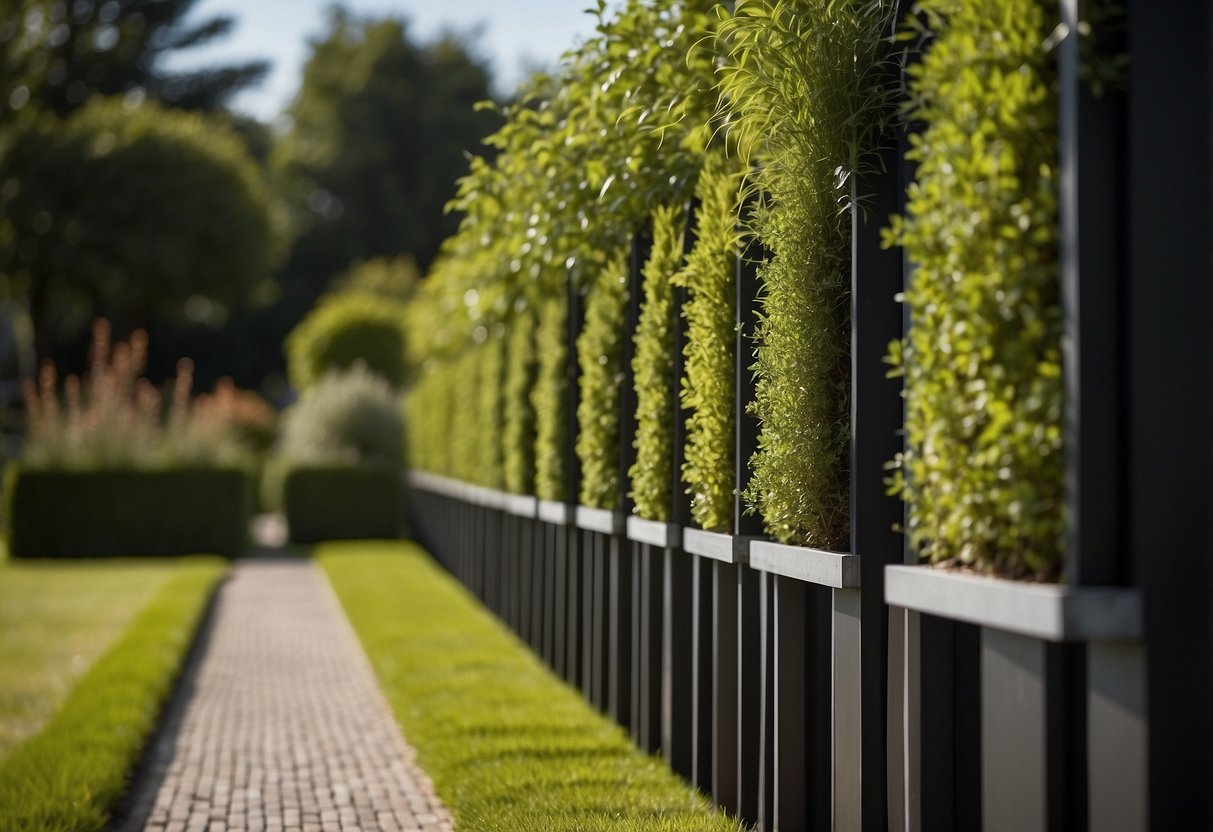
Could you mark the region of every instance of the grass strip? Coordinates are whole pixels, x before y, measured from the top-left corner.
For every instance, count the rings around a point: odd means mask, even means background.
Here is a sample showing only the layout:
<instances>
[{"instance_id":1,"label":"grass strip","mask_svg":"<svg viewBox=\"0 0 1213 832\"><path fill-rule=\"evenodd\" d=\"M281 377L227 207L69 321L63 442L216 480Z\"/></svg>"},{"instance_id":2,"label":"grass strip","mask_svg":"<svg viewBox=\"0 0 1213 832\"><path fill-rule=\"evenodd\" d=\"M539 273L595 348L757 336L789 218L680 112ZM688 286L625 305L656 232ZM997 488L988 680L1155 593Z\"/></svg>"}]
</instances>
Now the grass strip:
<instances>
[{"instance_id":1,"label":"grass strip","mask_svg":"<svg viewBox=\"0 0 1213 832\"><path fill-rule=\"evenodd\" d=\"M317 554L368 654L395 715L461 832L528 830L627 830L631 832L739 832L741 824L711 809L704 797L681 781L659 758L645 756L631 744L621 729L595 711L559 679L419 547L410 543L337 543L320 546Z\"/></svg>"},{"instance_id":2,"label":"grass strip","mask_svg":"<svg viewBox=\"0 0 1213 832\"><path fill-rule=\"evenodd\" d=\"M18 746L0 765L0 829L57 832L102 829L109 818L109 812L125 788L127 775L136 761L152 729L201 618L212 589L225 570L225 562L217 557L182 558L179 569L138 615L123 635L80 679L44 730Z\"/></svg>"}]
</instances>

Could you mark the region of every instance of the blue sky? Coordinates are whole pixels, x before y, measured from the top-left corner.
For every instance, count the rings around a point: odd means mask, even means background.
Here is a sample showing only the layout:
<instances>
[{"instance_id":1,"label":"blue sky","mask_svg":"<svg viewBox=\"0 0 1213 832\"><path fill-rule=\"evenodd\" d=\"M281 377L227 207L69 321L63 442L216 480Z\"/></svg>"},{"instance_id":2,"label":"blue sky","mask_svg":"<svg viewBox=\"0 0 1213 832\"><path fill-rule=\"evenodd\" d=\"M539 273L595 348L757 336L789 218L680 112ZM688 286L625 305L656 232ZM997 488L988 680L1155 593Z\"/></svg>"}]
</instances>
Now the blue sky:
<instances>
[{"instance_id":1,"label":"blue sky","mask_svg":"<svg viewBox=\"0 0 1213 832\"><path fill-rule=\"evenodd\" d=\"M525 75L527 67L554 66L563 51L593 32L594 17L584 11L594 0L370 0L349 0L344 4L356 13L379 15L394 14L410 20L415 35L426 41L446 30L481 32L475 42L477 51L490 62L499 95L511 92ZM201 0L194 11L199 18L224 13L238 18L234 33L223 41L183 53L169 65L174 68L187 68L220 61L263 58L273 61L273 69L260 88L245 92L234 103L235 108L267 120L275 119L297 90L301 69L308 53L307 39L322 32L326 9L332 0Z\"/></svg>"}]
</instances>

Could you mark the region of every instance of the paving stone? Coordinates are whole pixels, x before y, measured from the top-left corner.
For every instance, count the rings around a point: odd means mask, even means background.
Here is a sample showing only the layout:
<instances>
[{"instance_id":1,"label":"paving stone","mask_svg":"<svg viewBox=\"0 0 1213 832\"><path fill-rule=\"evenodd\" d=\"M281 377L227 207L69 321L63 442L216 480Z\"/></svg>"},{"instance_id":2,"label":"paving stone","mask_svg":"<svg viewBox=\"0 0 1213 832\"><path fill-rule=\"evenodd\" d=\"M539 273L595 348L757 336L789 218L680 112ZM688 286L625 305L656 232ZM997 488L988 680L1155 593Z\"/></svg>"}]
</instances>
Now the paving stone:
<instances>
[{"instance_id":1,"label":"paving stone","mask_svg":"<svg viewBox=\"0 0 1213 832\"><path fill-rule=\"evenodd\" d=\"M143 781L135 786L132 815L117 828L122 832L234 832L244 830L418 829L427 832L452 830L451 820L395 723L366 658L323 574L310 561L261 558L237 562L220 591L202 655L187 671L178 701L171 706L167 730L151 750Z\"/></svg>"}]
</instances>

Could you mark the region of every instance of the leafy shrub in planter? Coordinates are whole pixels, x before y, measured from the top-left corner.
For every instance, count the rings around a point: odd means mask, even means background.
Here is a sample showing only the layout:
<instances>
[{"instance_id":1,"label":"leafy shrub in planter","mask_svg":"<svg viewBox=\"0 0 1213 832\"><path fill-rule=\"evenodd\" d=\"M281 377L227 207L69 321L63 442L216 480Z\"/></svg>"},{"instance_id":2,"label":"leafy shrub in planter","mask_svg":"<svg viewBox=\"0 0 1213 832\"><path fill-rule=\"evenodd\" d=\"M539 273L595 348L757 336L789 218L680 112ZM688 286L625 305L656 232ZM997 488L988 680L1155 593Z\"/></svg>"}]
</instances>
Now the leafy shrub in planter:
<instances>
[{"instance_id":1,"label":"leafy shrub in planter","mask_svg":"<svg viewBox=\"0 0 1213 832\"><path fill-rule=\"evenodd\" d=\"M330 371L345 369L360 361L396 387L405 382L406 348L404 325L405 307L401 303L369 293L351 293L326 296L289 334L286 341L289 374L292 385L302 391L314 386Z\"/></svg>"},{"instance_id":2,"label":"leafy shrub in planter","mask_svg":"<svg viewBox=\"0 0 1213 832\"><path fill-rule=\"evenodd\" d=\"M563 297L547 299L540 308L536 344L538 358L536 382L532 392L532 403L536 415L535 478L536 496L543 500L565 500L567 484L564 461L566 434L567 380L566 375L568 357L565 336L567 309Z\"/></svg>"},{"instance_id":3,"label":"leafy shrub in planter","mask_svg":"<svg viewBox=\"0 0 1213 832\"><path fill-rule=\"evenodd\" d=\"M582 472L579 499L582 505L604 509L620 509L619 461L620 457L620 388L623 381L623 339L629 336L624 327L628 297L626 261L621 257L613 261L598 274L587 300L585 325L577 340L580 394L577 412L578 433L575 446Z\"/></svg>"},{"instance_id":4,"label":"leafy shrub in planter","mask_svg":"<svg viewBox=\"0 0 1213 832\"><path fill-rule=\"evenodd\" d=\"M205 553L236 555L245 550L252 505L251 479L246 469L213 467L160 469L41 470L15 464L7 470L5 486L9 554L15 557L87 557Z\"/></svg>"},{"instance_id":5,"label":"leafy shrub in planter","mask_svg":"<svg viewBox=\"0 0 1213 832\"><path fill-rule=\"evenodd\" d=\"M909 158L919 164L904 217L895 219L886 242L903 246L917 269L904 297L912 318L908 338L892 345L891 362L905 377L906 445L893 481L909 507L909 534L914 545L933 562L953 560L1006 575L1055 578L1060 570L1064 523L1063 492L1061 341L1063 323L1059 305L1055 59L1043 45L1056 23L1056 8L1034 0L997 0L982 4L927 2L920 5L935 40L911 73L912 118L926 125L913 139Z\"/></svg>"},{"instance_id":6,"label":"leafy shrub in planter","mask_svg":"<svg viewBox=\"0 0 1213 832\"><path fill-rule=\"evenodd\" d=\"M691 497L691 512L696 523L706 530L727 531L731 528L735 482L733 454L734 428L735 268L738 245L736 203L741 181L736 164L727 160L720 150L708 155L695 193L700 203L695 219L696 241L687 257L685 267L673 277L674 283L688 288L688 300L683 312L687 319L685 375L682 382L681 404L688 411L687 438L682 476Z\"/></svg>"},{"instance_id":7,"label":"leafy shrub in planter","mask_svg":"<svg viewBox=\"0 0 1213 832\"><path fill-rule=\"evenodd\" d=\"M673 386L675 317L681 311L675 309L672 279L683 263L684 211L675 207L660 207L653 214L653 240L650 256L643 270L643 298L635 338L633 369L637 403L635 447L636 459L629 472L632 498L638 514L647 519L667 522L672 518L671 489L674 456L672 427L676 404Z\"/></svg>"},{"instance_id":8,"label":"leafy shrub in planter","mask_svg":"<svg viewBox=\"0 0 1213 832\"><path fill-rule=\"evenodd\" d=\"M311 543L333 539L397 538L401 534L404 492L400 469L396 466L368 464L326 466L301 464L291 467L286 475L283 490L283 502L291 540L298 543Z\"/></svg>"},{"instance_id":9,"label":"leafy shrub in planter","mask_svg":"<svg viewBox=\"0 0 1213 832\"><path fill-rule=\"evenodd\" d=\"M535 487L535 410L530 396L536 380L535 317L529 308L516 315L510 324L506 344L506 372L504 384L503 425L504 486L507 491L518 494L532 494Z\"/></svg>"},{"instance_id":10,"label":"leafy shrub in planter","mask_svg":"<svg viewBox=\"0 0 1213 832\"><path fill-rule=\"evenodd\" d=\"M723 95L743 157L757 164L752 177L758 200L748 226L770 254L758 270L763 285L755 354L756 398L751 408L762 423L746 501L763 516L765 529L779 540L838 550L849 546L850 338L850 207L854 177L879 142L890 115L890 91L882 71L883 44L896 3L822 0L750 0L737 3L736 13L722 26L721 35L731 54L724 74Z\"/></svg>"},{"instance_id":11,"label":"leafy shrub in planter","mask_svg":"<svg viewBox=\"0 0 1213 832\"><path fill-rule=\"evenodd\" d=\"M503 478L503 394L505 363L503 327L494 327L500 331L490 333L484 343L475 347L475 370L473 390L477 398L471 436L477 440L473 455L468 461L468 480L493 489L500 489Z\"/></svg>"}]
</instances>

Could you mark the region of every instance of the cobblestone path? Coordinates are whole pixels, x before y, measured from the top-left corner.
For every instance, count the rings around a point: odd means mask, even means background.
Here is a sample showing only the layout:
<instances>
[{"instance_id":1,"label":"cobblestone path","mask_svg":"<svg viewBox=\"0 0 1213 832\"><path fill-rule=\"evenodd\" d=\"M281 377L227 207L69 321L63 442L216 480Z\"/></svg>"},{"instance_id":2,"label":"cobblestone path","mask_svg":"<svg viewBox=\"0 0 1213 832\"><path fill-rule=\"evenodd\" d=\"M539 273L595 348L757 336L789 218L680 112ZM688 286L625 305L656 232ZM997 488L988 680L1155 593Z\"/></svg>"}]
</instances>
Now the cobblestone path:
<instances>
[{"instance_id":1,"label":"cobblestone path","mask_svg":"<svg viewBox=\"0 0 1213 832\"><path fill-rule=\"evenodd\" d=\"M165 730L153 747L124 829L163 832L235 832L239 830L290 830L312 832L364 830L450 830L451 823L394 722L359 643L321 571L308 561L267 558L236 563L218 598L209 634L168 716Z\"/></svg>"}]
</instances>

